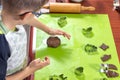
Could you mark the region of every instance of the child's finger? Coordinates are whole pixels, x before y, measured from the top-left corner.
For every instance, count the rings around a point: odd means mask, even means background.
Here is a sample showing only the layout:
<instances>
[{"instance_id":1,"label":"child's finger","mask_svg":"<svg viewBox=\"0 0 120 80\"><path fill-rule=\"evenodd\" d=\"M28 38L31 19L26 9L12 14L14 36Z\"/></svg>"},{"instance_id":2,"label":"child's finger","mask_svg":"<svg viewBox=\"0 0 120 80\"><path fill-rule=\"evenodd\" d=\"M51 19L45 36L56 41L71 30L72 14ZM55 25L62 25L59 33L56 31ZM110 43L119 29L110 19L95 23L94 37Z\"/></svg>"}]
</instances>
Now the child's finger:
<instances>
[{"instance_id":1,"label":"child's finger","mask_svg":"<svg viewBox=\"0 0 120 80\"><path fill-rule=\"evenodd\" d=\"M50 59L48 57L44 57L46 58L39 63L38 62L38 66L42 68L43 67L44 67L50 64Z\"/></svg>"},{"instance_id":2,"label":"child's finger","mask_svg":"<svg viewBox=\"0 0 120 80\"><path fill-rule=\"evenodd\" d=\"M41 61L39 57L38 59L33 60L36 62L34 63L40 63Z\"/></svg>"},{"instance_id":3,"label":"child's finger","mask_svg":"<svg viewBox=\"0 0 120 80\"><path fill-rule=\"evenodd\" d=\"M45 57L45 60L47 64L50 64L50 59L47 57Z\"/></svg>"},{"instance_id":4,"label":"child's finger","mask_svg":"<svg viewBox=\"0 0 120 80\"><path fill-rule=\"evenodd\" d=\"M45 57L45 59L46 61L51 60L47 57Z\"/></svg>"},{"instance_id":5,"label":"child's finger","mask_svg":"<svg viewBox=\"0 0 120 80\"><path fill-rule=\"evenodd\" d=\"M65 33L64 32L63 36L68 38L69 40L71 36L69 34Z\"/></svg>"}]
</instances>

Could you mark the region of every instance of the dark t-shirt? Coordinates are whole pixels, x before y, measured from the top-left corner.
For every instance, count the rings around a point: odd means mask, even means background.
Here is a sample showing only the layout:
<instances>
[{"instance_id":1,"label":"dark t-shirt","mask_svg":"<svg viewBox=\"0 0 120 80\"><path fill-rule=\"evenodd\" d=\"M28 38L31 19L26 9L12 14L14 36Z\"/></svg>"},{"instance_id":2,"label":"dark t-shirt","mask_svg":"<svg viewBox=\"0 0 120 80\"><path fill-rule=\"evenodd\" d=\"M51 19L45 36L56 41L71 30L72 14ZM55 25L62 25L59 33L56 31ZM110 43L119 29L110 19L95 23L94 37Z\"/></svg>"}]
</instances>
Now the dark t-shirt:
<instances>
[{"instance_id":1,"label":"dark t-shirt","mask_svg":"<svg viewBox=\"0 0 120 80\"><path fill-rule=\"evenodd\" d=\"M10 56L10 51L9 46L4 34L0 34L0 80L5 80L7 67L7 61Z\"/></svg>"}]
</instances>

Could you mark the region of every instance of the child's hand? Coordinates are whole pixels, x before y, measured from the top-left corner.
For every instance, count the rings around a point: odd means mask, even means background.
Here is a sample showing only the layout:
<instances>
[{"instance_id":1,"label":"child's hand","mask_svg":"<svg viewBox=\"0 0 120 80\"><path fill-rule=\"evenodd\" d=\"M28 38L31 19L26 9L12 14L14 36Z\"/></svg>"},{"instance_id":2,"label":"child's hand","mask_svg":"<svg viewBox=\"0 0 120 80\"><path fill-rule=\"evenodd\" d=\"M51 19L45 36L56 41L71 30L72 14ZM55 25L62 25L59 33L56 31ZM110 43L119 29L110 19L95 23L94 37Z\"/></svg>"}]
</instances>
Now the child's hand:
<instances>
[{"instance_id":1,"label":"child's hand","mask_svg":"<svg viewBox=\"0 0 120 80\"><path fill-rule=\"evenodd\" d=\"M47 57L46 56L44 60L40 60L40 58L34 60L30 63L28 67L33 71L33 72L46 66L50 64L50 59Z\"/></svg>"},{"instance_id":2,"label":"child's hand","mask_svg":"<svg viewBox=\"0 0 120 80\"><path fill-rule=\"evenodd\" d=\"M48 31L48 34L53 35L63 35L63 36L68 38L69 40L71 36L67 33L61 30L56 29L52 29L52 27L49 33Z\"/></svg>"},{"instance_id":3,"label":"child's hand","mask_svg":"<svg viewBox=\"0 0 120 80\"><path fill-rule=\"evenodd\" d=\"M24 24L28 24L29 25L34 26L42 30L51 35L63 35L63 36L68 38L69 40L71 36L67 33L61 30L55 29L53 29L47 26L39 21L38 18L37 18L31 13L27 13L27 14L23 20Z\"/></svg>"}]
</instances>

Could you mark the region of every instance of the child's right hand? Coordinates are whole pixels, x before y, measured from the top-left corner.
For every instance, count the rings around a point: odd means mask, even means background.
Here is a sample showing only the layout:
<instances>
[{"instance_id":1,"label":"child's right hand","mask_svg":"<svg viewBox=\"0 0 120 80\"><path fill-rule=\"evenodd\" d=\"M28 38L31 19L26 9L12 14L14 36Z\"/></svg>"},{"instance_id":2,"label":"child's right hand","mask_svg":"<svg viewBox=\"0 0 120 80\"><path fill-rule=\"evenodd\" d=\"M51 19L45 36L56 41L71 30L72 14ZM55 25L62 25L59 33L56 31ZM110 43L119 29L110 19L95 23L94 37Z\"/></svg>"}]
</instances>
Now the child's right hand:
<instances>
[{"instance_id":1,"label":"child's right hand","mask_svg":"<svg viewBox=\"0 0 120 80\"><path fill-rule=\"evenodd\" d=\"M50 35L62 35L67 38L70 39L71 36L69 36L71 35L61 30L57 29L49 28L49 31L47 33Z\"/></svg>"},{"instance_id":2,"label":"child's right hand","mask_svg":"<svg viewBox=\"0 0 120 80\"><path fill-rule=\"evenodd\" d=\"M30 63L28 67L34 72L37 70L38 70L50 64L50 59L47 57L46 56L44 60L40 60L40 58L34 60Z\"/></svg>"}]
</instances>

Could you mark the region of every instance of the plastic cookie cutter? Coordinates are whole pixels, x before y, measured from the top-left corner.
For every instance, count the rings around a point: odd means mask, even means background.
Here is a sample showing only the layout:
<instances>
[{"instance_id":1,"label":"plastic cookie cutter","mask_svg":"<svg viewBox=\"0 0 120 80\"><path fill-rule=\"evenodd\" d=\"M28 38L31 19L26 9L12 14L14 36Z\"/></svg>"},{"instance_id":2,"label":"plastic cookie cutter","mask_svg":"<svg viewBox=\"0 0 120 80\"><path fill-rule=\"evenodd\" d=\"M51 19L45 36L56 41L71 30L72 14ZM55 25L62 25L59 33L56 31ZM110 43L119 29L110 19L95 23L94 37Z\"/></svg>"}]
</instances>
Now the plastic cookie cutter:
<instances>
[{"instance_id":1,"label":"plastic cookie cutter","mask_svg":"<svg viewBox=\"0 0 120 80\"><path fill-rule=\"evenodd\" d=\"M111 69L114 70L118 70L117 66L113 64L101 64L101 67L105 70Z\"/></svg>"}]
</instances>

